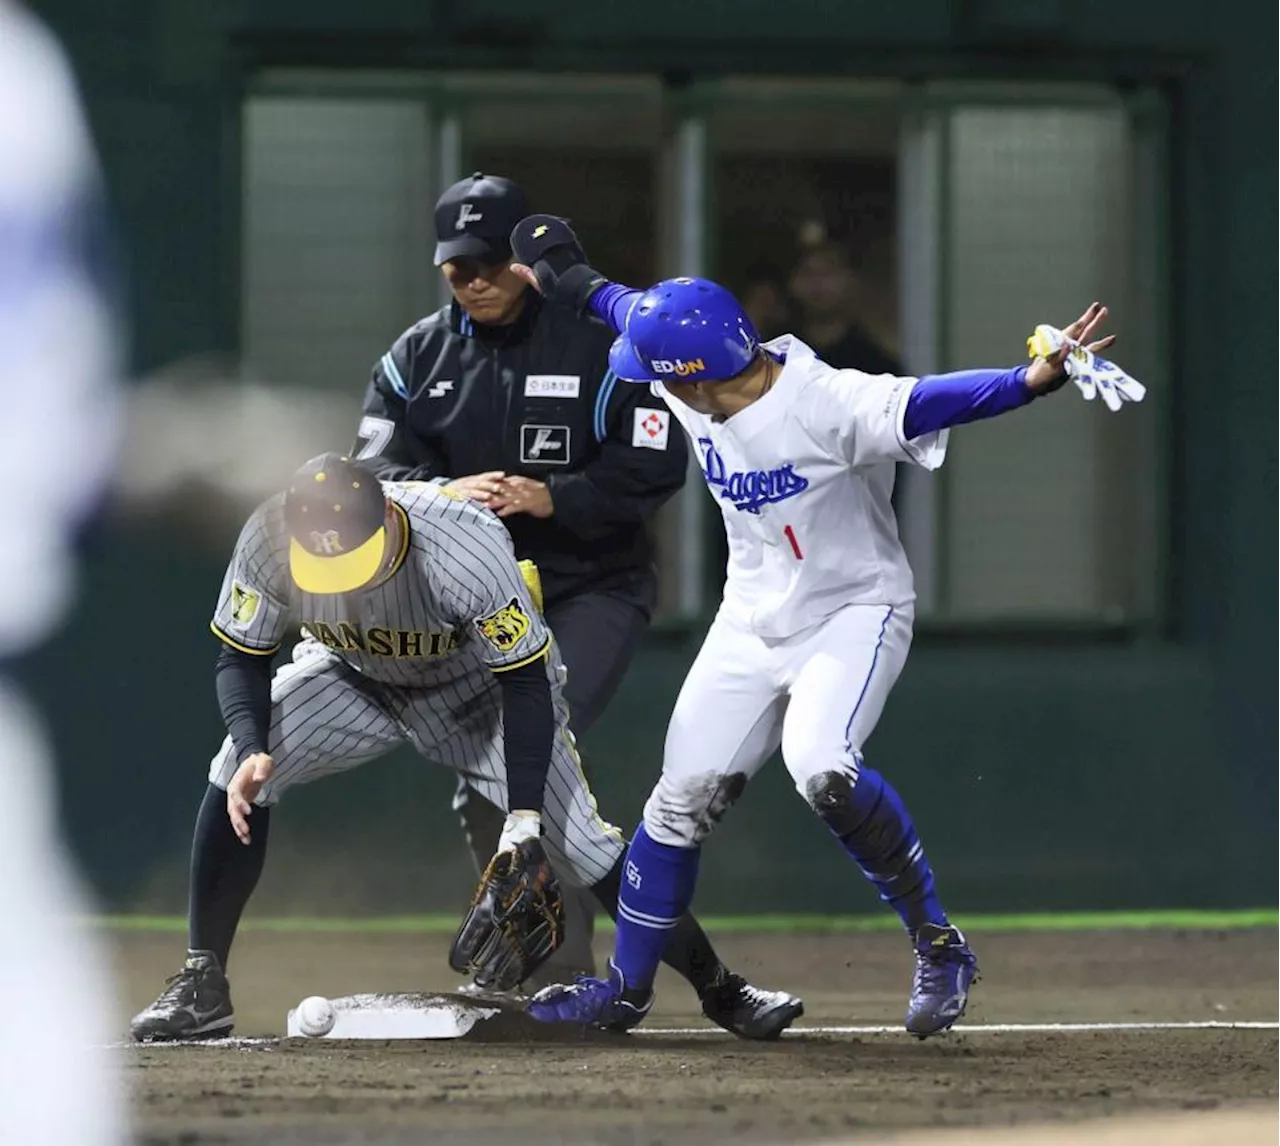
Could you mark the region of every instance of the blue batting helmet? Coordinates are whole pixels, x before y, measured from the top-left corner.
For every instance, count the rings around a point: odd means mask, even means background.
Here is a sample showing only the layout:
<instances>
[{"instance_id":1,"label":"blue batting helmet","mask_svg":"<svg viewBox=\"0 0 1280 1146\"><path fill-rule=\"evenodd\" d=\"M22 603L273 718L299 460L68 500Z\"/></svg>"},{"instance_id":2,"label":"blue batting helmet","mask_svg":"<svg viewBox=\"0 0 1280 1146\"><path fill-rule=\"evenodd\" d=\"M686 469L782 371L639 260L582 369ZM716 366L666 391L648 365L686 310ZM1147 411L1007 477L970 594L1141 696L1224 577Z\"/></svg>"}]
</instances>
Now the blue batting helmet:
<instances>
[{"instance_id":1,"label":"blue batting helmet","mask_svg":"<svg viewBox=\"0 0 1280 1146\"><path fill-rule=\"evenodd\" d=\"M620 379L637 382L666 381L721 381L739 374L751 364L761 343L757 331L737 299L721 285L706 279L682 277L661 281L639 297L628 314L625 329L610 349L610 366Z\"/></svg>"}]
</instances>

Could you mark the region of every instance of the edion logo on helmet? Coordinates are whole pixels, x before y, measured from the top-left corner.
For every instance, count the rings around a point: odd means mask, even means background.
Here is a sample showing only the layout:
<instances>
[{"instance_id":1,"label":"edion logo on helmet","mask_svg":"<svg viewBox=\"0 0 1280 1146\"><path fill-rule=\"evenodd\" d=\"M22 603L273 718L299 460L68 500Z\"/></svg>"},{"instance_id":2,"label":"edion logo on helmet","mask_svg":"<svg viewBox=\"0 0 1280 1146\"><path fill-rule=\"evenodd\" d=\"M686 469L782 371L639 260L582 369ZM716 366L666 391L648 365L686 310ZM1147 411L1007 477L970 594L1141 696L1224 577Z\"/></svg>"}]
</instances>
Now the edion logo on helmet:
<instances>
[{"instance_id":1,"label":"edion logo on helmet","mask_svg":"<svg viewBox=\"0 0 1280 1146\"><path fill-rule=\"evenodd\" d=\"M706 370L704 359L699 358L688 361L677 359L673 361L657 359L652 360L652 369L659 374L674 374L681 377L692 375Z\"/></svg>"}]
</instances>

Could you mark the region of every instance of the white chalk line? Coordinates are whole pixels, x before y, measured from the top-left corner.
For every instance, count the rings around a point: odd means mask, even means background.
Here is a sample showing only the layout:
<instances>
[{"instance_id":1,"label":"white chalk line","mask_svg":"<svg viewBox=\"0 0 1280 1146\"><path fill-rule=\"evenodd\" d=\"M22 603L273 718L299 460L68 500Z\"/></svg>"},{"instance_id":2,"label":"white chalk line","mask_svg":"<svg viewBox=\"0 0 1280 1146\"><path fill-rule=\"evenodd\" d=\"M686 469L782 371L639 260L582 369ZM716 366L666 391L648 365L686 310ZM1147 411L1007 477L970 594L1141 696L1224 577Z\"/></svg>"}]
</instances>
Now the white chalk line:
<instances>
[{"instance_id":1,"label":"white chalk line","mask_svg":"<svg viewBox=\"0 0 1280 1146\"><path fill-rule=\"evenodd\" d=\"M952 1029L951 1034L1022 1033L1067 1033L1225 1029L1280 1030L1280 1023L1267 1021L1214 1021L1158 1022L1030 1023L960 1024ZM784 1036L820 1035L825 1036L852 1035L907 1035L902 1026L798 1026L785 1031ZM725 1031L715 1028L655 1028L639 1027L632 1033L656 1036L727 1035Z\"/></svg>"},{"instance_id":2,"label":"white chalk line","mask_svg":"<svg viewBox=\"0 0 1280 1146\"><path fill-rule=\"evenodd\" d=\"M1013 1023L962 1024L952 1029L951 1035L977 1034L1143 1032L1201 1030L1280 1030L1280 1022L1210 1020L1202 1021ZM157 1042L142 1044L125 1041L109 1044L100 1049L142 1048L149 1049L204 1048L214 1050L253 1050L273 1047L285 1040L276 1036L192 1040L184 1042ZM902 1026L849 1025L845 1026L808 1026L794 1027L784 1032L784 1037L873 1035L908 1037ZM690 1028L639 1027L630 1033L641 1036L664 1037L708 1036L728 1038L733 1036L718 1027L705 1026Z\"/></svg>"}]
</instances>

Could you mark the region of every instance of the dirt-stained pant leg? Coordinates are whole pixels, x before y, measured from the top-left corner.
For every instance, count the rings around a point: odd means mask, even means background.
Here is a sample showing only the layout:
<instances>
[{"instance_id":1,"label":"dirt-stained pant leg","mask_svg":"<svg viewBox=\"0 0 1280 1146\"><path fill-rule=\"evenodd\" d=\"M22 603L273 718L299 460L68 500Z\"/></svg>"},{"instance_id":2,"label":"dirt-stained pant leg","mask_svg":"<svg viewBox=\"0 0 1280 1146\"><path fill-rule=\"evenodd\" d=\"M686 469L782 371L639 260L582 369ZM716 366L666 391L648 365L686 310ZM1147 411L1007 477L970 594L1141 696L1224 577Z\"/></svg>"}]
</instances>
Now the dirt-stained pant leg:
<instances>
[{"instance_id":1,"label":"dirt-stained pant leg","mask_svg":"<svg viewBox=\"0 0 1280 1146\"><path fill-rule=\"evenodd\" d=\"M688 848L701 843L742 793L748 781L778 747L787 700L774 669L775 654L758 638L720 617L713 624L685 680L668 725L662 773L644 808L645 832L657 843Z\"/></svg>"}]
</instances>

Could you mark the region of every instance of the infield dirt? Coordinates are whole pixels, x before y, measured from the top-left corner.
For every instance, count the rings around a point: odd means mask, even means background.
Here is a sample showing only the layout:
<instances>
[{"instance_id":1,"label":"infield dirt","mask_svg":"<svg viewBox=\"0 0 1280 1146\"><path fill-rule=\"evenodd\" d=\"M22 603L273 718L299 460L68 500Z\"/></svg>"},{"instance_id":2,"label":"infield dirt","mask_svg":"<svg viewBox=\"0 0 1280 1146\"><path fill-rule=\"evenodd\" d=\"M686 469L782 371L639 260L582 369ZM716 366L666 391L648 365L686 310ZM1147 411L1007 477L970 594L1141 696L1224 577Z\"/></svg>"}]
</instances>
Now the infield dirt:
<instances>
[{"instance_id":1,"label":"infield dirt","mask_svg":"<svg viewBox=\"0 0 1280 1146\"><path fill-rule=\"evenodd\" d=\"M155 1144L454 1143L535 1146L560 1142L677 1146L719 1143L939 1140L941 1127L1015 1127L1010 1135L982 1135L982 1142L1235 1143L1277 1141L1277 1036L1274 1030L1185 1030L967 1034L962 1029L922 1043L903 1035L795 1035L775 1044L749 1044L721 1034L603 1036L568 1031L557 1044L284 1041L121 1049L142 1142ZM1277 1013L1277 935L1261 930L1212 932L1135 931L974 935L983 971L966 1022L1007 1023L1276 1020ZM445 964L446 939L425 935L277 934L249 931L239 939L230 968L240 1036L279 1036L288 1010L305 995L452 989L458 981ZM910 952L900 935L715 935L726 961L760 985L786 987L806 999L803 1026L899 1024L911 971ZM148 1003L182 958L180 935L114 933L122 1013ZM683 982L664 977L648 1028L708 1027Z\"/></svg>"}]
</instances>

